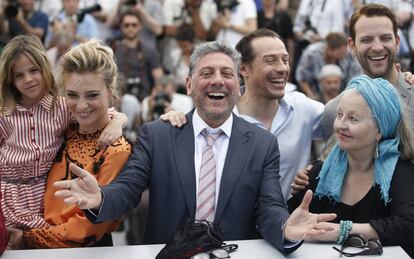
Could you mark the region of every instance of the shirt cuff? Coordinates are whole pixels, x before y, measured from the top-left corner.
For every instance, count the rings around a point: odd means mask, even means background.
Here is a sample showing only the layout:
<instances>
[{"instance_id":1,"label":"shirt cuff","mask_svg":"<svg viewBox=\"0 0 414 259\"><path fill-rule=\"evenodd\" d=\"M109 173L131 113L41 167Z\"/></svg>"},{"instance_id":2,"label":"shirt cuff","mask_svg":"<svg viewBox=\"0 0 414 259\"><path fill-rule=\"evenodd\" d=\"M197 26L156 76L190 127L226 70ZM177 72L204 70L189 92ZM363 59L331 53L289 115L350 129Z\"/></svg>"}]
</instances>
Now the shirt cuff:
<instances>
[{"instance_id":1,"label":"shirt cuff","mask_svg":"<svg viewBox=\"0 0 414 259\"><path fill-rule=\"evenodd\" d=\"M300 240L289 240L285 238L284 233L285 226L288 218L286 218L282 223L281 230L283 243L283 247L286 249L290 249L295 247L301 245L302 241Z\"/></svg>"},{"instance_id":2,"label":"shirt cuff","mask_svg":"<svg viewBox=\"0 0 414 259\"><path fill-rule=\"evenodd\" d=\"M101 187L100 190L102 198L102 201L100 206L99 209L88 209L88 211L93 217L98 218L99 215L102 209L104 203L105 197L105 195Z\"/></svg>"}]
</instances>

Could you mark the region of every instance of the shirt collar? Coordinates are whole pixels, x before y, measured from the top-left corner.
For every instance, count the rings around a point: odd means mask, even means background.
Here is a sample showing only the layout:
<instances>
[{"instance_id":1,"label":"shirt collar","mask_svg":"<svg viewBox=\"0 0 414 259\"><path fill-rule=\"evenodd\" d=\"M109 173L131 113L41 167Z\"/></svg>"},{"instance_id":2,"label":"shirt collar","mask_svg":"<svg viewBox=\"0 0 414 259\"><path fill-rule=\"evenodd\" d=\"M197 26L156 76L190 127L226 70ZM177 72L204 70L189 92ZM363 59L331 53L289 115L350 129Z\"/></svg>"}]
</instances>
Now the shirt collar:
<instances>
[{"instance_id":1,"label":"shirt collar","mask_svg":"<svg viewBox=\"0 0 414 259\"><path fill-rule=\"evenodd\" d=\"M287 114L289 111L294 109L290 102L289 93L287 93L283 98L279 100L279 106L278 111L275 115L272 122L272 128L273 130L273 126L276 116L280 113ZM260 127L266 130L266 127L259 121L255 118L249 115L240 113L237 107L237 105L234 106L233 112L238 116L244 119L250 123L255 124Z\"/></svg>"},{"instance_id":2,"label":"shirt collar","mask_svg":"<svg viewBox=\"0 0 414 259\"><path fill-rule=\"evenodd\" d=\"M33 107L40 105L41 106L47 111L51 111L53 104L53 96L49 94L47 94L38 102L40 103L35 104ZM30 110L26 108L17 103L16 106L15 110L17 111L24 112ZM8 116L12 114L14 111L12 108L8 107L6 107L3 114L5 115L3 116Z\"/></svg>"},{"instance_id":3,"label":"shirt collar","mask_svg":"<svg viewBox=\"0 0 414 259\"><path fill-rule=\"evenodd\" d=\"M193 118L192 119L193 123L194 135L197 136L201 133L202 130L206 128L211 129L214 131L216 130L210 127L198 114L197 109L196 109L193 114ZM230 139L232 127L233 121L233 114L231 113L229 117L222 125L217 128L216 129L221 129Z\"/></svg>"}]
</instances>

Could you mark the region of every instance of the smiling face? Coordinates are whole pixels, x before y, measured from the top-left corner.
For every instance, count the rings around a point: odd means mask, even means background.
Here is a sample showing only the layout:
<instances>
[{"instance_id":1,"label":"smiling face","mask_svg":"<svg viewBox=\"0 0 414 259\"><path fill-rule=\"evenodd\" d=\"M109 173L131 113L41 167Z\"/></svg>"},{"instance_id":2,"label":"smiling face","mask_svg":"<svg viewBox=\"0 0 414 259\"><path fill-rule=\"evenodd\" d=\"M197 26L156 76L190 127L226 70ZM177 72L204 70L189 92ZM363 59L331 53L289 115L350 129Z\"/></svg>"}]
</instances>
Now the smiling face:
<instances>
[{"instance_id":1,"label":"smiling face","mask_svg":"<svg viewBox=\"0 0 414 259\"><path fill-rule=\"evenodd\" d=\"M334 123L335 134L340 148L350 153L363 152L366 154L373 154L375 149L376 143L381 137L381 135L371 114L371 111L368 105L361 95L355 90L349 90L344 92L337 109L337 116Z\"/></svg>"},{"instance_id":2,"label":"smiling face","mask_svg":"<svg viewBox=\"0 0 414 259\"><path fill-rule=\"evenodd\" d=\"M80 131L84 133L92 133L105 127L109 121L108 114L109 103L111 95L102 77L93 73L87 73L83 74L74 73L70 74L65 82L65 89L66 101L68 108L79 124Z\"/></svg>"},{"instance_id":3,"label":"smiling face","mask_svg":"<svg viewBox=\"0 0 414 259\"><path fill-rule=\"evenodd\" d=\"M382 77L389 80L396 77L397 71L394 66L398 49L400 39L394 35L393 25L390 19L385 16L372 16L374 17L361 16L355 24L355 42L349 37L349 45L353 53L357 58L363 69L365 74L373 78Z\"/></svg>"},{"instance_id":4,"label":"smiling face","mask_svg":"<svg viewBox=\"0 0 414 259\"><path fill-rule=\"evenodd\" d=\"M225 54L220 52L214 52L202 56L195 67L193 75L186 78L187 94L193 97L193 100L198 113L203 120L210 126L215 128L221 125L229 117L236 102L240 94L240 88L235 65L231 58Z\"/></svg>"},{"instance_id":5,"label":"smiling face","mask_svg":"<svg viewBox=\"0 0 414 259\"><path fill-rule=\"evenodd\" d=\"M289 55L283 43L280 39L273 37L260 37L252 40L251 44L254 54L254 58L251 64L242 64L240 72L244 78L247 87L247 91L250 91L270 99L281 99L285 93L285 87L288 77L290 69L289 64Z\"/></svg>"},{"instance_id":6,"label":"smiling face","mask_svg":"<svg viewBox=\"0 0 414 259\"><path fill-rule=\"evenodd\" d=\"M44 96L46 92L43 77L40 68L35 65L25 54L22 54L17 57L11 70L12 74L13 83L21 95L19 102L23 107L29 108L40 101Z\"/></svg>"}]
</instances>

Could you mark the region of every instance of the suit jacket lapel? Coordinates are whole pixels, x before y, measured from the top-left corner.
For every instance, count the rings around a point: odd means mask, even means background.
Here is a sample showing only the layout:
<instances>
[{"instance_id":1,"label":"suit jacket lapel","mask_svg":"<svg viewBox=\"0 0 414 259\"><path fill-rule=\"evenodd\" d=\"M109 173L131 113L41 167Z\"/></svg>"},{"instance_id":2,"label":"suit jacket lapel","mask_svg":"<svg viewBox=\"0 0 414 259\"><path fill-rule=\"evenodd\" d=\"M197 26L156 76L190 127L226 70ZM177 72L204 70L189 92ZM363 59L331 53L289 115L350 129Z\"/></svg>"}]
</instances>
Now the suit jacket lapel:
<instances>
[{"instance_id":1,"label":"suit jacket lapel","mask_svg":"<svg viewBox=\"0 0 414 259\"><path fill-rule=\"evenodd\" d=\"M245 165L244 161L245 161L251 149L252 137L254 137L250 134L248 129L244 128L240 122L240 118L233 114L233 118L234 118L232 131L228 149L221 179L219 195L215 217L215 222L219 221L222 215L228 201L237 183Z\"/></svg>"},{"instance_id":2,"label":"suit jacket lapel","mask_svg":"<svg viewBox=\"0 0 414 259\"><path fill-rule=\"evenodd\" d=\"M180 129L174 129L172 138L174 147L173 148L174 152L177 171L178 176L180 180L182 190L184 194L189 214L193 218L195 217L196 201L196 186L195 179L194 156L194 136L192 122L192 117L194 110L186 115L187 123Z\"/></svg>"}]
</instances>

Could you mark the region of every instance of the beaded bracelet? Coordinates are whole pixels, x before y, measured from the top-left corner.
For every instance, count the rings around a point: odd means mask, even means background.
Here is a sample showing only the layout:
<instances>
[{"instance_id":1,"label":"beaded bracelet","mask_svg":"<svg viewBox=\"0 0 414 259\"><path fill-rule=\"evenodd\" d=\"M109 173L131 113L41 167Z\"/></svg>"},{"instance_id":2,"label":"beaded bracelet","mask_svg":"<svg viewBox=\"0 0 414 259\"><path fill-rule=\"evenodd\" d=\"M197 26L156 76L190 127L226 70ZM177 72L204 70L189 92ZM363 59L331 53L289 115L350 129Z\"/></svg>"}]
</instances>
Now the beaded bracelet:
<instances>
[{"instance_id":1,"label":"beaded bracelet","mask_svg":"<svg viewBox=\"0 0 414 259\"><path fill-rule=\"evenodd\" d=\"M339 235L337 240L336 243L340 245L345 242L348 237L350 233L352 228L353 222L349 220L342 220L340 221L339 230Z\"/></svg>"}]
</instances>

